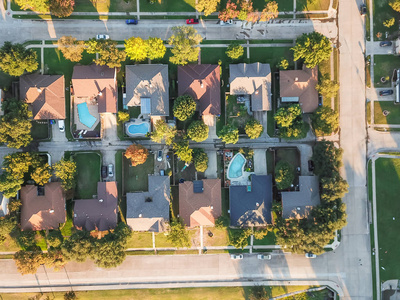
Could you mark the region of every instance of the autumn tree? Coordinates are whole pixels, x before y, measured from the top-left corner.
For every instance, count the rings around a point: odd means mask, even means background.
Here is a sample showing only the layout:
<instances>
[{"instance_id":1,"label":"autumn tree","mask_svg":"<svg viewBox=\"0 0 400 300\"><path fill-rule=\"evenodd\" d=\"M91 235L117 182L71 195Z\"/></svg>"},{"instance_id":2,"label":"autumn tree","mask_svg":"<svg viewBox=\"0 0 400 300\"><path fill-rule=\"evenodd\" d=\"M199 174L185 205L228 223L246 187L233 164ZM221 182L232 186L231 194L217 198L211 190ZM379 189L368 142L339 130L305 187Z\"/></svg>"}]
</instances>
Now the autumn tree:
<instances>
[{"instance_id":1,"label":"autumn tree","mask_svg":"<svg viewBox=\"0 0 400 300\"><path fill-rule=\"evenodd\" d=\"M123 123L129 121L130 117L129 112L125 111L118 111L117 117L118 121L118 122Z\"/></svg>"},{"instance_id":2,"label":"autumn tree","mask_svg":"<svg viewBox=\"0 0 400 300\"><path fill-rule=\"evenodd\" d=\"M209 132L209 128L203 121L197 120L198 121L193 121L189 126L187 132L189 138L196 142L201 142L207 139L208 137Z\"/></svg>"},{"instance_id":3,"label":"autumn tree","mask_svg":"<svg viewBox=\"0 0 400 300\"><path fill-rule=\"evenodd\" d=\"M21 44L13 44L10 42L4 42L4 45L0 49L0 68L3 72L12 76L20 76L24 74L24 72L32 72L37 70L38 66L37 55L35 51L31 49L27 49Z\"/></svg>"},{"instance_id":4,"label":"autumn tree","mask_svg":"<svg viewBox=\"0 0 400 300\"><path fill-rule=\"evenodd\" d=\"M60 248L64 239L60 230L50 230L46 237L47 242L50 247L56 248Z\"/></svg>"},{"instance_id":5,"label":"autumn tree","mask_svg":"<svg viewBox=\"0 0 400 300\"><path fill-rule=\"evenodd\" d=\"M197 172L205 172L208 167L208 156L202 148L196 148L194 149L193 150L193 159L195 168Z\"/></svg>"},{"instance_id":6,"label":"autumn tree","mask_svg":"<svg viewBox=\"0 0 400 300\"><path fill-rule=\"evenodd\" d=\"M224 143L231 144L235 144L238 142L239 138L239 133L238 128L233 125L231 125L227 124L229 125L224 125L224 127L218 132L218 136Z\"/></svg>"},{"instance_id":7,"label":"autumn tree","mask_svg":"<svg viewBox=\"0 0 400 300\"><path fill-rule=\"evenodd\" d=\"M126 55L125 51L117 49L117 42L109 39L101 39L97 40L96 38L92 38L85 43L87 47L86 50L89 54L94 54L98 53L99 57L96 59L94 59L95 64L100 65L106 65L111 68L117 67L121 67L121 62L126 60Z\"/></svg>"},{"instance_id":8,"label":"autumn tree","mask_svg":"<svg viewBox=\"0 0 400 300\"><path fill-rule=\"evenodd\" d=\"M136 166L145 163L147 159L148 155L148 150L143 146L139 144L132 144L132 145L128 147L124 155L125 157L131 161L131 166Z\"/></svg>"},{"instance_id":9,"label":"autumn tree","mask_svg":"<svg viewBox=\"0 0 400 300\"><path fill-rule=\"evenodd\" d=\"M141 38L139 37L132 37L126 40L125 41L125 51L127 56L132 60L136 62L140 62L145 60L146 59L148 55L148 51L149 47L147 42Z\"/></svg>"},{"instance_id":10,"label":"autumn tree","mask_svg":"<svg viewBox=\"0 0 400 300\"><path fill-rule=\"evenodd\" d=\"M41 185L42 186L49 182L49 180L51 177L51 169L48 163L37 163L35 167L33 172L31 174L32 181L33 179L37 185Z\"/></svg>"},{"instance_id":11,"label":"autumn tree","mask_svg":"<svg viewBox=\"0 0 400 300\"><path fill-rule=\"evenodd\" d=\"M292 138L296 139L305 137L307 133L307 124L303 120L300 105L296 104L287 107L283 107L279 108L277 112L274 116L276 122L279 129L279 135L283 138Z\"/></svg>"},{"instance_id":12,"label":"autumn tree","mask_svg":"<svg viewBox=\"0 0 400 300\"><path fill-rule=\"evenodd\" d=\"M177 134L177 130L175 125L173 126L170 125L166 123L163 119L158 119L154 125L154 129L150 136L150 139L154 142L158 143L162 143L164 141L167 146L168 144L168 146L172 144L176 134Z\"/></svg>"},{"instance_id":13,"label":"autumn tree","mask_svg":"<svg viewBox=\"0 0 400 300\"><path fill-rule=\"evenodd\" d=\"M312 126L314 130L316 135L319 136L330 135L338 130L339 126L339 114L329 107L327 106L320 106L313 114L311 118Z\"/></svg>"},{"instance_id":14,"label":"autumn tree","mask_svg":"<svg viewBox=\"0 0 400 300\"><path fill-rule=\"evenodd\" d=\"M196 10L200 12L204 12L204 16L207 16L217 11L218 6L221 0L198 0L196 6Z\"/></svg>"},{"instance_id":15,"label":"autumn tree","mask_svg":"<svg viewBox=\"0 0 400 300\"><path fill-rule=\"evenodd\" d=\"M50 0L50 12L54 15L60 18L70 16L74 10L75 0Z\"/></svg>"},{"instance_id":16,"label":"autumn tree","mask_svg":"<svg viewBox=\"0 0 400 300\"><path fill-rule=\"evenodd\" d=\"M234 60L238 59L243 56L244 52L244 48L239 43L235 42L234 42L230 44L225 53L226 53L228 57Z\"/></svg>"},{"instance_id":17,"label":"autumn tree","mask_svg":"<svg viewBox=\"0 0 400 300\"><path fill-rule=\"evenodd\" d=\"M226 22L231 19L238 17L239 12L237 9L237 5L230 0L227 1L225 9L220 12L219 13L218 18L222 21Z\"/></svg>"},{"instance_id":18,"label":"autumn tree","mask_svg":"<svg viewBox=\"0 0 400 300\"><path fill-rule=\"evenodd\" d=\"M183 95L181 96L180 96L174 100L173 109L174 116L180 121L184 121L193 116L195 112L197 106L196 103L192 97L188 95Z\"/></svg>"},{"instance_id":19,"label":"autumn tree","mask_svg":"<svg viewBox=\"0 0 400 300\"><path fill-rule=\"evenodd\" d=\"M339 89L339 84L335 81L331 80L329 75L326 75L322 77L319 84L316 85L316 89L324 98L328 98L335 97Z\"/></svg>"},{"instance_id":20,"label":"autumn tree","mask_svg":"<svg viewBox=\"0 0 400 300\"><path fill-rule=\"evenodd\" d=\"M391 0L389 3L389 4L392 8L394 10L398 12L400 12L400 0Z\"/></svg>"},{"instance_id":21,"label":"autumn tree","mask_svg":"<svg viewBox=\"0 0 400 300\"><path fill-rule=\"evenodd\" d=\"M148 47L147 51L147 55L150 60L154 60L161 59L165 56L166 50L166 48L164 44L164 41L157 37L150 37L147 41Z\"/></svg>"},{"instance_id":22,"label":"autumn tree","mask_svg":"<svg viewBox=\"0 0 400 300\"><path fill-rule=\"evenodd\" d=\"M197 30L190 26L178 26L172 28L173 35L169 39L169 43L172 47L171 51L173 55L170 58L170 62L177 65L185 65L190 62L194 62L198 60L198 58L200 51L199 45L202 40L201 35L197 33Z\"/></svg>"},{"instance_id":23,"label":"autumn tree","mask_svg":"<svg viewBox=\"0 0 400 300\"><path fill-rule=\"evenodd\" d=\"M187 163L188 163L192 162L193 156L193 149L190 149L189 146L189 142L186 140L181 140L183 141L175 142L173 145L173 149L175 152L175 153L179 159Z\"/></svg>"},{"instance_id":24,"label":"autumn tree","mask_svg":"<svg viewBox=\"0 0 400 300\"><path fill-rule=\"evenodd\" d=\"M281 60L279 64L278 63L277 67L282 70L286 70L289 66L289 63L287 59L283 58L281 58Z\"/></svg>"},{"instance_id":25,"label":"autumn tree","mask_svg":"<svg viewBox=\"0 0 400 300\"><path fill-rule=\"evenodd\" d=\"M35 251L29 251L21 250L15 253L13 258L17 267L18 271L23 275L28 274L35 274L40 265L44 264L45 261L42 252L37 250Z\"/></svg>"},{"instance_id":26,"label":"autumn tree","mask_svg":"<svg viewBox=\"0 0 400 300\"><path fill-rule=\"evenodd\" d=\"M294 61L302 59L307 68L313 68L322 62L329 59L332 51L332 47L331 43L327 37L317 32L313 32L311 33L306 33L297 38L296 44L292 49L294 52Z\"/></svg>"},{"instance_id":27,"label":"autumn tree","mask_svg":"<svg viewBox=\"0 0 400 300\"><path fill-rule=\"evenodd\" d=\"M32 11L44 13L49 11L49 0L15 0L15 2L21 9L26 10L32 10Z\"/></svg>"},{"instance_id":28,"label":"autumn tree","mask_svg":"<svg viewBox=\"0 0 400 300\"><path fill-rule=\"evenodd\" d=\"M392 27L395 23L395 19L394 17L389 19L388 19L383 22L383 25L388 28Z\"/></svg>"},{"instance_id":29,"label":"autumn tree","mask_svg":"<svg viewBox=\"0 0 400 300\"><path fill-rule=\"evenodd\" d=\"M290 163L286 161L281 160L276 164L275 169L275 182L278 189L281 190L289 188L292 184L294 179L294 168Z\"/></svg>"},{"instance_id":30,"label":"autumn tree","mask_svg":"<svg viewBox=\"0 0 400 300\"><path fill-rule=\"evenodd\" d=\"M4 195L6 197L15 197L23 184L25 175L29 170L32 164L32 156L28 153L24 153L18 152L5 156L3 162L3 168L4 172L0 176L0 190Z\"/></svg>"},{"instance_id":31,"label":"autumn tree","mask_svg":"<svg viewBox=\"0 0 400 300\"><path fill-rule=\"evenodd\" d=\"M71 36L62 36L58 41L58 48L62 53L65 59L69 60L73 62L78 62L82 60L82 54L85 48L85 44L84 41L77 41L77 39Z\"/></svg>"},{"instance_id":32,"label":"autumn tree","mask_svg":"<svg viewBox=\"0 0 400 300\"><path fill-rule=\"evenodd\" d=\"M246 123L245 128L245 132L251 140L252 139L256 139L260 137L263 132L263 127L261 123L257 120L255 119L251 119Z\"/></svg>"},{"instance_id":33,"label":"autumn tree","mask_svg":"<svg viewBox=\"0 0 400 300\"><path fill-rule=\"evenodd\" d=\"M268 1L262 12L261 11L260 21L265 22L269 21L278 17L279 14L278 9L278 3L275 1L270 1L269 3Z\"/></svg>"},{"instance_id":34,"label":"autumn tree","mask_svg":"<svg viewBox=\"0 0 400 300\"><path fill-rule=\"evenodd\" d=\"M53 165L54 172L55 176L61 179L63 189L67 191L74 188L76 184L76 177L75 179L76 171L76 163L72 160L67 160L64 158L58 162Z\"/></svg>"},{"instance_id":35,"label":"autumn tree","mask_svg":"<svg viewBox=\"0 0 400 300\"><path fill-rule=\"evenodd\" d=\"M244 21L247 20L248 16L252 11L253 13L253 4L251 0L238 0L238 1L240 8L237 18L240 20Z\"/></svg>"}]
</instances>

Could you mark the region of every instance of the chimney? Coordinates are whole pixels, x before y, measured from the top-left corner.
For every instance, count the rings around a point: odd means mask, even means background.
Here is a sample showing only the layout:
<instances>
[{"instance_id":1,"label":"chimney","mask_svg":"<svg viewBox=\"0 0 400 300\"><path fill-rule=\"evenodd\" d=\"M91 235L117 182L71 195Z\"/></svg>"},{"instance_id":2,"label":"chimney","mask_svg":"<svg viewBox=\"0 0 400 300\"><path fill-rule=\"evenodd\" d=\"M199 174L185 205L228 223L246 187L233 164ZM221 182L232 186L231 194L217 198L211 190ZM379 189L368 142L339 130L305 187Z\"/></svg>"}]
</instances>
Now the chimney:
<instances>
[{"instance_id":1,"label":"chimney","mask_svg":"<svg viewBox=\"0 0 400 300\"><path fill-rule=\"evenodd\" d=\"M212 209L210 210L213 210L213 206L209 207Z\"/></svg>"}]
</instances>

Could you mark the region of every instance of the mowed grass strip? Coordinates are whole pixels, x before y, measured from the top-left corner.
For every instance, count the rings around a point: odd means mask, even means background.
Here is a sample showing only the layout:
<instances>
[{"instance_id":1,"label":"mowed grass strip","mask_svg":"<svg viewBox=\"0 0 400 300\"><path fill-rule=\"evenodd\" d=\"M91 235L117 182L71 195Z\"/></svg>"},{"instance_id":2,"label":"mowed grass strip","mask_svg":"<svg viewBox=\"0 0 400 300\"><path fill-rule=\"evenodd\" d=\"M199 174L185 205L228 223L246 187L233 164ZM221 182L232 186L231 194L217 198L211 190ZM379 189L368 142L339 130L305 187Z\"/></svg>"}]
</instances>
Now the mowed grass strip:
<instances>
[{"instance_id":1,"label":"mowed grass strip","mask_svg":"<svg viewBox=\"0 0 400 300\"><path fill-rule=\"evenodd\" d=\"M374 101L374 123L377 124L400 124L400 105L395 105L394 102L390 101ZM383 115L383 111L387 110L390 113L386 116Z\"/></svg>"},{"instance_id":2,"label":"mowed grass strip","mask_svg":"<svg viewBox=\"0 0 400 300\"><path fill-rule=\"evenodd\" d=\"M92 199L93 195L97 195L97 184L100 180L100 174L101 158L98 153L93 153L86 152L84 153L73 153L73 159L76 163L77 167L77 174L76 181L77 183L75 191L75 199Z\"/></svg>"},{"instance_id":3,"label":"mowed grass strip","mask_svg":"<svg viewBox=\"0 0 400 300\"><path fill-rule=\"evenodd\" d=\"M143 12L194 12L195 10L195 0L157 0L156 3L152 4L147 0L140 0L140 11Z\"/></svg>"}]
</instances>

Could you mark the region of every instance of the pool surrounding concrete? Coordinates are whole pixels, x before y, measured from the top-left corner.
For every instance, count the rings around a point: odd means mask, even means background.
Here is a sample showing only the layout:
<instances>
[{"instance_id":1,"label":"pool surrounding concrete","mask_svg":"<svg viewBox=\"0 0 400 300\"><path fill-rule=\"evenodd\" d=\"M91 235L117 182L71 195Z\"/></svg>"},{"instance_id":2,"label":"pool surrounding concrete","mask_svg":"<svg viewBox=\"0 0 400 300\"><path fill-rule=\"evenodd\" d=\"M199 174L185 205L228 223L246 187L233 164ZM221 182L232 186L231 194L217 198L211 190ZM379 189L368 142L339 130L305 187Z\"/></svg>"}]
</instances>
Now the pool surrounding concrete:
<instances>
[{"instance_id":1,"label":"pool surrounding concrete","mask_svg":"<svg viewBox=\"0 0 400 300\"><path fill-rule=\"evenodd\" d=\"M248 185L250 182L249 176L255 172L248 172L244 170L244 169L246 162L246 158L241 153L237 153L232 159L230 163L229 164L227 172L227 177L230 181L230 185Z\"/></svg>"},{"instance_id":2,"label":"pool surrounding concrete","mask_svg":"<svg viewBox=\"0 0 400 300\"><path fill-rule=\"evenodd\" d=\"M151 131L150 128L150 122L149 120L141 119L131 119L131 121L126 123L125 124L125 131L128 136L133 137L142 137L146 136L147 133Z\"/></svg>"}]
</instances>

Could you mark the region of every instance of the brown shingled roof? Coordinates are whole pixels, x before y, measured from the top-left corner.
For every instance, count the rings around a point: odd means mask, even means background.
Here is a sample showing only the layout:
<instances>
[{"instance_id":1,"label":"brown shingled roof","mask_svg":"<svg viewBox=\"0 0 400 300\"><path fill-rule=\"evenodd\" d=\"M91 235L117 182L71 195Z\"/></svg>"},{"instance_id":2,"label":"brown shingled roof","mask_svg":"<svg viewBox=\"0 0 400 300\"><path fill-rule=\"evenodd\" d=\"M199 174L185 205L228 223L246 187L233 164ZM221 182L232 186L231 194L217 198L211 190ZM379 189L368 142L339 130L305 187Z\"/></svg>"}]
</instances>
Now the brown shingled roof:
<instances>
[{"instance_id":1,"label":"brown shingled roof","mask_svg":"<svg viewBox=\"0 0 400 300\"><path fill-rule=\"evenodd\" d=\"M179 184L179 215L189 227L194 227L202 225L205 226L215 226L215 220L222 214L221 193L221 183L220 179L203 179L203 193L194 193L193 182L187 181Z\"/></svg>"},{"instance_id":2,"label":"brown shingled roof","mask_svg":"<svg viewBox=\"0 0 400 300\"><path fill-rule=\"evenodd\" d=\"M60 223L64 223L66 218L65 205L65 200L60 182L51 182L44 185L44 196L38 196L38 187L33 185L27 185L21 188L21 199L22 203L21 214L21 230L40 230L57 229Z\"/></svg>"}]
</instances>

